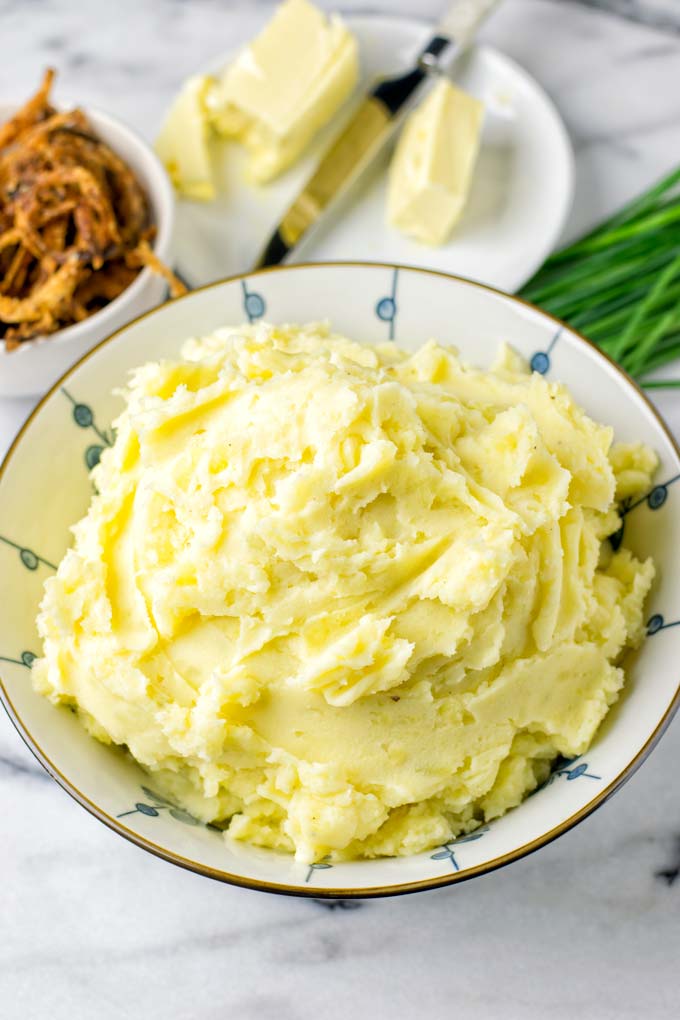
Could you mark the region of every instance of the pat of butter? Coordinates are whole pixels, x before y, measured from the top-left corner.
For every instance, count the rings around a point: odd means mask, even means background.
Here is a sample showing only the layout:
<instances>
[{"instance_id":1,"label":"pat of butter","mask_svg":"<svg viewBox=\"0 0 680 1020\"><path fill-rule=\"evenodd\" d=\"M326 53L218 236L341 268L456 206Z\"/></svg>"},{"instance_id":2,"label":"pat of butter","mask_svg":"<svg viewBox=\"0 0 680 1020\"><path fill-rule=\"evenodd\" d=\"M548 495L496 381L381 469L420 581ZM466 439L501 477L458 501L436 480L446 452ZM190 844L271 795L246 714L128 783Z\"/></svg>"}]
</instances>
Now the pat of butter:
<instances>
[{"instance_id":1,"label":"pat of butter","mask_svg":"<svg viewBox=\"0 0 680 1020\"><path fill-rule=\"evenodd\" d=\"M213 80L207 76L195 76L188 79L170 108L155 144L155 150L166 168L177 190L188 197L209 201L215 197L215 189L212 174L209 149L209 127L206 110L206 97L213 85Z\"/></svg>"},{"instance_id":2,"label":"pat of butter","mask_svg":"<svg viewBox=\"0 0 680 1020\"><path fill-rule=\"evenodd\" d=\"M390 167L388 190L388 221L402 232L426 244L437 245L445 242L463 210L468 196L478 151L483 114L483 104L443 78L425 100L408 118L400 138Z\"/></svg>"},{"instance_id":3,"label":"pat of butter","mask_svg":"<svg viewBox=\"0 0 680 1020\"><path fill-rule=\"evenodd\" d=\"M222 135L243 142L250 154L250 173L259 183L271 180L296 160L314 136L333 116L355 87L358 74L357 42L338 16L329 18L306 0L286 0L262 32L225 71L209 101L214 126Z\"/></svg>"}]
</instances>

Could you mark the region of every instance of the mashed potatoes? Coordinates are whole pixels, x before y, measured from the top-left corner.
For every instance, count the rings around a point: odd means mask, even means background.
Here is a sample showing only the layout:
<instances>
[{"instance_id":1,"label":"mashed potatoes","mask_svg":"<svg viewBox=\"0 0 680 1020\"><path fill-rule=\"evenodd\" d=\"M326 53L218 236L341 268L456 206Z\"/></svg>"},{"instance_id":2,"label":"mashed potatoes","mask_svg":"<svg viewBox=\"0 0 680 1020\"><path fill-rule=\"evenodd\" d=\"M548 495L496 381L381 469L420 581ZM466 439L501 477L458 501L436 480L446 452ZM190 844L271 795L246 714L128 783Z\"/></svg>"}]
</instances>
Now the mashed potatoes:
<instances>
[{"instance_id":1,"label":"mashed potatoes","mask_svg":"<svg viewBox=\"0 0 680 1020\"><path fill-rule=\"evenodd\" d=\"M464 366L454 350L430 343L411 356L390 345L368 349L321 328L258 325L226 330L186 344L182 361L146 365L134 373L114 444L93 473L98 492L55 576L47 581L39 622L45 656L34 666L35 687L54 701L74 705L95 738L125 746L163 787L203 820L222 824L230 837L294 852L299 859L407 854L431 847L515 806L547 776L554 757L583 753L625 681L617 659L641 640L643 605L654 567L602 542L619 524L614 505L618 477L627 494L647 488L656 458L640 446L611 446L612 431L588 419L564 388L530 372L508 348L489 372Z\"/></svg>"}]
</instances>

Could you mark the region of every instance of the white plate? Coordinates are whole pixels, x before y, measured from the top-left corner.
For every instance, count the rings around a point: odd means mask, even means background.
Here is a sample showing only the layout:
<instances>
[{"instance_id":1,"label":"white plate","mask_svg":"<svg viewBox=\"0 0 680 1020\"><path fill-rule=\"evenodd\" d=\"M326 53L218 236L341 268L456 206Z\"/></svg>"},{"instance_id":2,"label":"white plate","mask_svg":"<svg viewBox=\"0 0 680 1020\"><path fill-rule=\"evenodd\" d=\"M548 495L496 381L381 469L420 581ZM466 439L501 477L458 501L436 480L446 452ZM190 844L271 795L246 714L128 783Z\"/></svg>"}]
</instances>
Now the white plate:
<instances>
[{"instance_id":1,"label":"white plate","mask_svg":"<svg viewBox=\"0 0 680 1020\"><path fill-rule=\"evenodd\" d=\"M535 81L507 57L488 47L477 47L459 64L455 76L460 85L485 103L487 110L482 149L468 206L448 245L432 249L405 238L385 224L385 175L388 153L352 201L344 204L292 258L291 262L348 259L397 262L448 271L512 292L523 285L554 248L570 209L573 191L573 155L567 134L555 107ZM246 155L238 145L221 143L215 145L215 166L222 195L213 203L180 202L177 212L177 248L180 270L194 286L248 270L277 222L314 167L338 124L323 132L306 158L273 184L262 188L245 182ZM376 16L347 16L347 22L359 40L364 87L374 76L407 68L431 34L431 26L411 19ZM205 70L214 74L230 61L229 53Z\"/></svg>"}]
</instances>

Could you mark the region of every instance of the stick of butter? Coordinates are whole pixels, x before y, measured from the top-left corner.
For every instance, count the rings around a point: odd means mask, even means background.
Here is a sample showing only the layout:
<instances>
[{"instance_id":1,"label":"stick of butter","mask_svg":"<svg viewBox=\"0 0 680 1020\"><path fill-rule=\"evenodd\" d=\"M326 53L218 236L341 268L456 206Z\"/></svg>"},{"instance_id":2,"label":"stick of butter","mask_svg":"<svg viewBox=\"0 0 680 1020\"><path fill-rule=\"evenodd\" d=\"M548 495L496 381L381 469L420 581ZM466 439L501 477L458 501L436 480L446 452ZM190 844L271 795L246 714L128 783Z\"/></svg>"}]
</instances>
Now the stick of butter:
<instances>
[{"instance_id":1,"label":"stick of butter","mask_svg":"<svg viewBox=\"0 0 680 1020\"><path fill-rule=\"evenodd\" d=\"M210 127L207 119L206 98L213 85L213 80L207 76L195 76L188 79L169 110L155 144L156 153L164 164L177 190L189 197L208 201L215 197L215 189L212 174L209 150L209 139Z\"/></svg>"},{"instance_id":2,"label":"stick of butter","mask_svg":"<svg viewBox=\"0 0 680 1020\"><path fill-rule=\"evenodd\" d=\"M354 88L358 75L357 42L338 16L327 17L306 0L286 0L277 10L271 22L225 71L209 101L214 126L222 135L243 142L250 154L250 174L259 182L269 181L294 162L320 128L330 120Z\"/></svg>"},{"instance_id":3,"label":"stick of butter","mask_svg":"<svg viewBox=\"0 0 680 1020\"><path fill-rule=\"evenodd\" d=\"M468 196L478 151L484 104L443 78L425 100L408 118L401 135L389 171L387 210L389 222L402 232L424 243L434 245L444 243L462 212Z\"/></svg>"}]
</instances>

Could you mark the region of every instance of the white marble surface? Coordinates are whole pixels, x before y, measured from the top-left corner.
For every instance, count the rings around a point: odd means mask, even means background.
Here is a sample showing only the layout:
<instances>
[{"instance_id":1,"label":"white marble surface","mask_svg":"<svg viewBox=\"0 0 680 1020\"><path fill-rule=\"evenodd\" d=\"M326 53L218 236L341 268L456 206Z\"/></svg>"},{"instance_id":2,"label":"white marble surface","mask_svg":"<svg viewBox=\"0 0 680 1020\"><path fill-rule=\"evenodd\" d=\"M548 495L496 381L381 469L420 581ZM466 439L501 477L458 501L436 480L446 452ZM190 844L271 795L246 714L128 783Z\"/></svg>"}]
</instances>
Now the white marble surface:
<instances>
[{"instance_id":1,"label":"white marble surface","mask_svg":"<svg viewBox=\"0 0 680 1020\"><path fill-rule=\"evenodd\" d=\"M680 945L680 805L676 778L680 764L680 724L675 724L639 774L595 816L536 855L484 878L443 891L344 907L273 897L219 885L156 860L112 834L78 807L42 772L3 716L0 722L2 933L0 940L0 1015L7 1020L105 1020L122 1017L171 1020L360 1018L447 1017L519 1020L550 1016L552 1020L624 1020L635 1017L670 1020L680 1014L677 974ZM509 0L484 35L526 66L547 87L563 113L577 149L578 185L571 235L608 212L680 158L680 3L676 0ZM210 0L118 0L107 4L65 0L0 0L0 95L21 98L29 91L47 61L59 67L63 93L110 109L150 136L180 77L247 36L265 13L267 4ZM345 9L400 10L431 18L442 8L439 0L344 0ZM5 448L31 404L0 401L0 453ZM657 402L680 433L680 395L665 394ZM661 32L639 24L639 18L664 27ZM616 10L625 17L592 9L598 6Z\"/></svg>"}]
</instances>

